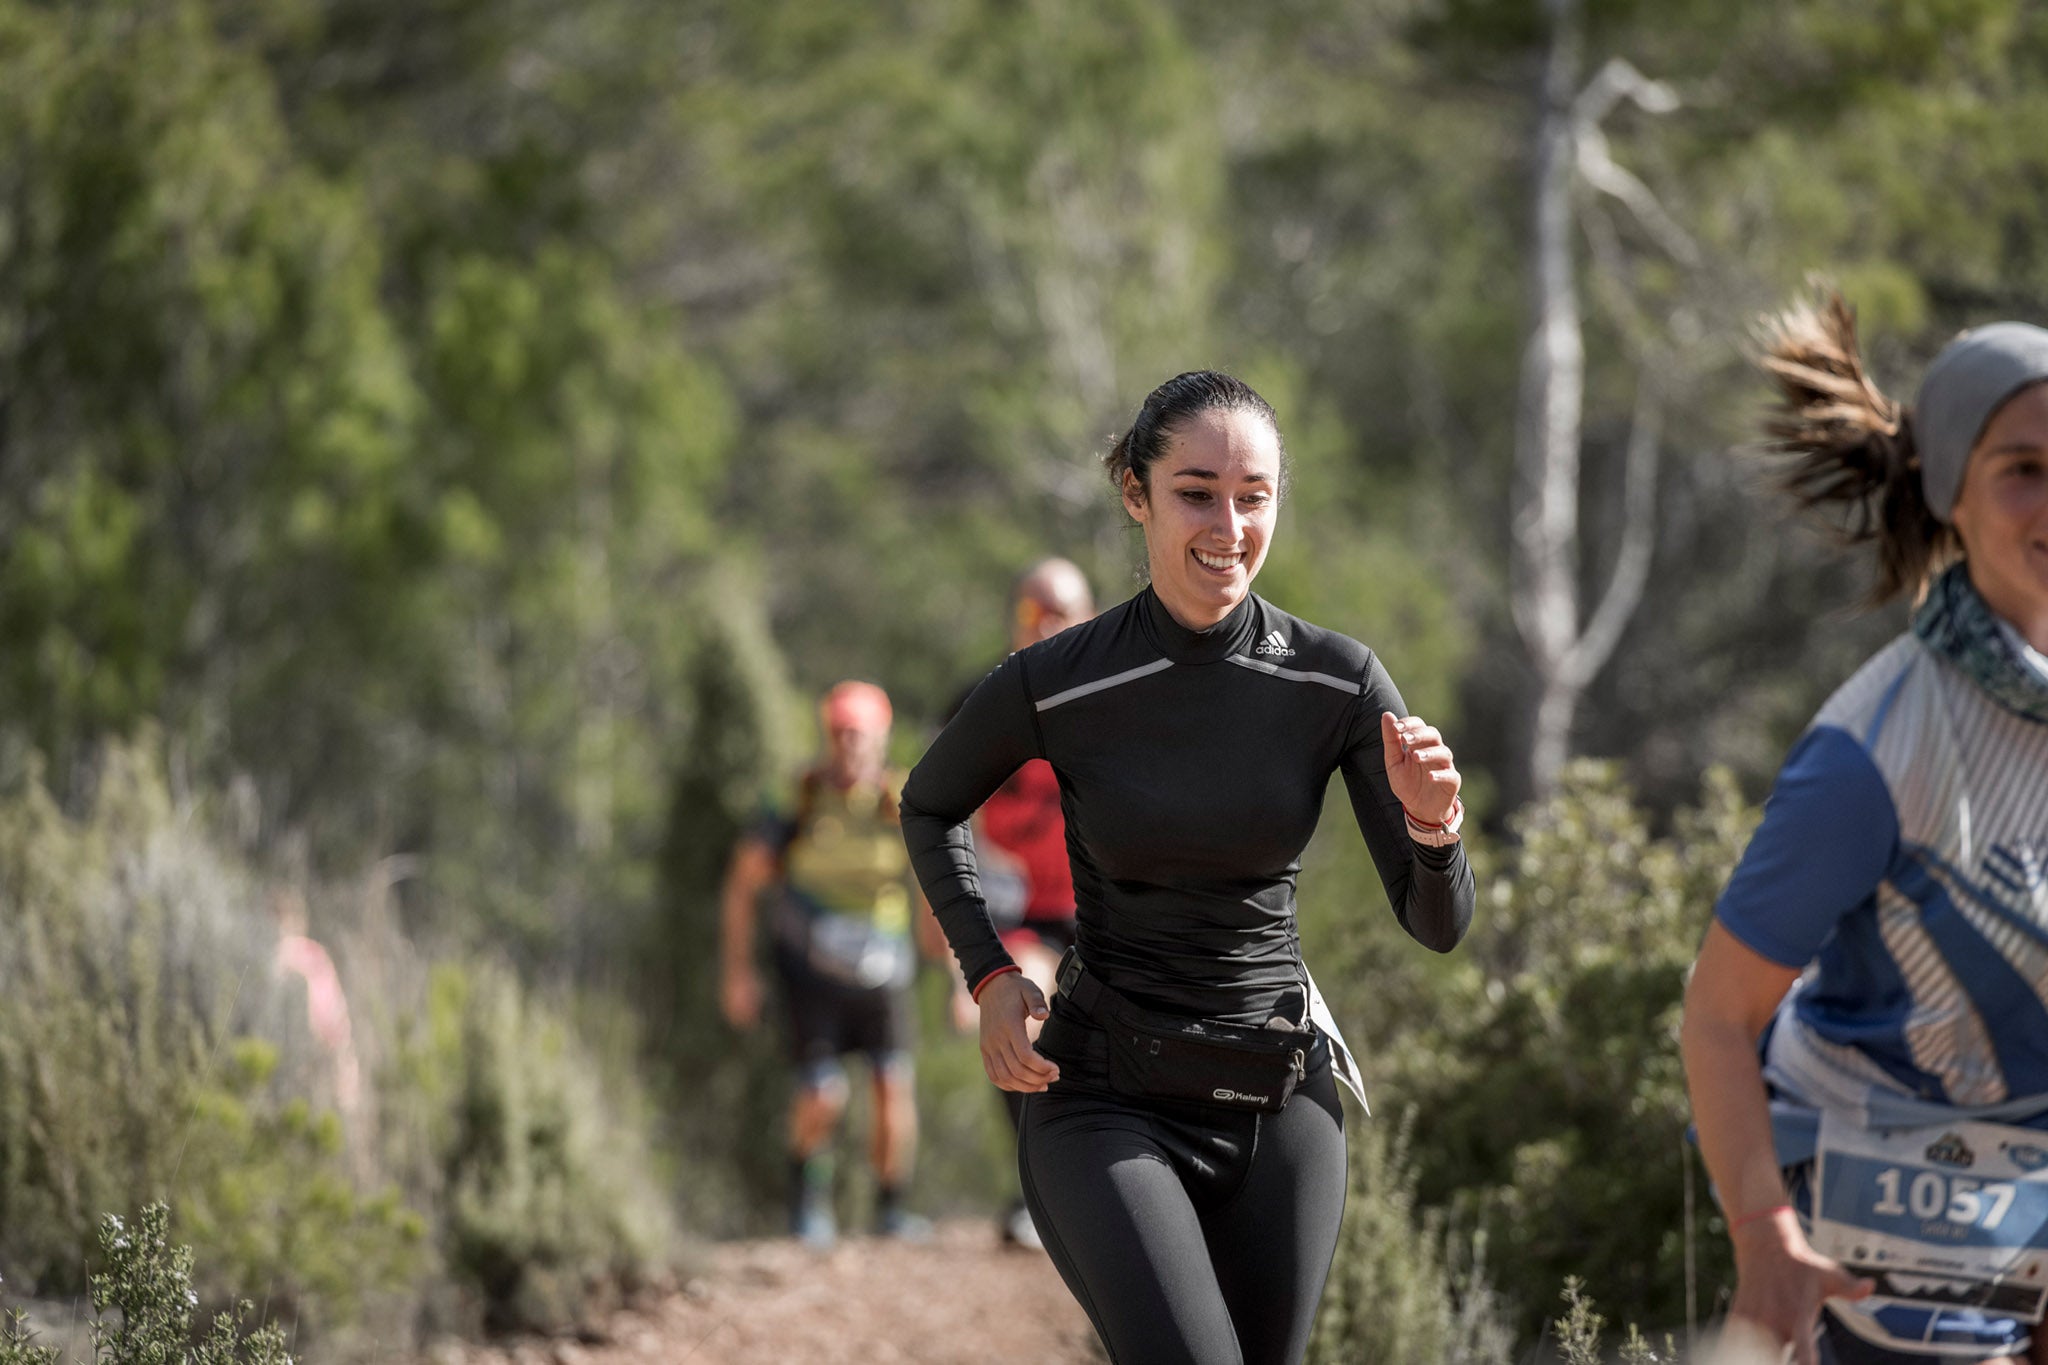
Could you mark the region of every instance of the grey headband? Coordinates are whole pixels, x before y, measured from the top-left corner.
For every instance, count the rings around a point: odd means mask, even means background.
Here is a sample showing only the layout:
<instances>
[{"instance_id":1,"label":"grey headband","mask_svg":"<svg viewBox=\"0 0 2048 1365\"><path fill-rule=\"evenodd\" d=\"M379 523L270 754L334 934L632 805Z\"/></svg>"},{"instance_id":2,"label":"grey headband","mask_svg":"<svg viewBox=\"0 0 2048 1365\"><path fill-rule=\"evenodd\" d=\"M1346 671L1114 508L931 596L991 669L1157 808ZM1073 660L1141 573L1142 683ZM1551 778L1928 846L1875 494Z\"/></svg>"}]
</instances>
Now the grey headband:
<instances>
[{"instance_id":1,"label":"grey headband","mask_svg":"<svg viewBox=\"0 0 2048 1365\"><path fill-rule=\"evenodd\" d=\"M2048 379L2048 330L2020 322L1997 322L1961 334L1938 354L1922 380L1912 413L1913 443L1920 459L1923 490L1927 504L1938 519L1947 524L1969 454L1993 413L2017 390L2033 382Z\"/></svg>"}]
</instances>

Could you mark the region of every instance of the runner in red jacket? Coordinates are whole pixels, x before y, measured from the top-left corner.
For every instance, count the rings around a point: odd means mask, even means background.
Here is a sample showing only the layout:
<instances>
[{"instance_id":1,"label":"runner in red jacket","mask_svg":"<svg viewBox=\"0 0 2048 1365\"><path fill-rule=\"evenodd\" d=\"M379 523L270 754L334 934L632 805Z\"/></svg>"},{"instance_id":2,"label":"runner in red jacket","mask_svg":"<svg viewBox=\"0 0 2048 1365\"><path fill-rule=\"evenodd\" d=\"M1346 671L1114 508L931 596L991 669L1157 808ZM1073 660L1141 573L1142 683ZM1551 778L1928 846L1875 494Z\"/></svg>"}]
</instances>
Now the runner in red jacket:
<instances>
[{"instance_id":1,"label":"runner in red jacket","mask_svg":"<svg viewBox=\"0 0 2048 1365\"><path fill-rule=\"evenodd\" d=\"M1074 942L1075 891L1067 851L1059 785L1050 763L1035 759L1018 769L980 811L974 829L983 885L1003 943L1022 971L1050 996L1060 955ZM1093 617L1095 610L1090 586L1079 568L1065 559L1049 557L1021 574L1012 592L1011 650L1023 649ZM1042 1246L1021 1196L1005 1212L1000 1224L1005 1241L1035 1250ZM956 1018L964 1025L971 1024L977 1011L963 983L954 998ZM1020 1117L1022 1095L999 1091L1014 1128Z\"/></svg>"}]
</instances>

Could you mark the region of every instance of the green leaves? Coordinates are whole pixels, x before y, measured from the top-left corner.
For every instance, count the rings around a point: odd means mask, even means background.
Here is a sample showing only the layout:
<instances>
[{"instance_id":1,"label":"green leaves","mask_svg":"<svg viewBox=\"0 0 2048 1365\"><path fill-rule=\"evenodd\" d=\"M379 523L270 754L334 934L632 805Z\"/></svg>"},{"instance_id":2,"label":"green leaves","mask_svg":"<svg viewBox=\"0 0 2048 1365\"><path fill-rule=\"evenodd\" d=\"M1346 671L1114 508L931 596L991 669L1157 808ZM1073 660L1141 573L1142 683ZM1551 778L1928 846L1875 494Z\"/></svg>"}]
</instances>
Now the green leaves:
<instances>
[{"instance_id":1,"label":"green leaves","mask_svg":"<svg viewBox=\"0 0 2048 1365\"><path fill-rule=\"evenodd\" d=\"M1353 1123L1348 1129L1349 1167L1345 1214L1307 1358L1318 1365L1500 1365L1512 1356L1513 1340L1504 1305L1491 1282L1485 1231L1449 1226L1440 1211L1423 1208L1418 1197L1415 1146L1421 1119L1412 1109L1394 1126L1385 1118Z\"/></svg>"},{"instance_id":2,"label":"green leaves","mask_svg":"<svg viewBox=\"0 0 2048 1365\"><path fill-rule=\"evenodd\" d=\"M441 884L466 889L470 867L507 869L479 908L486 917L551 902L533 937L544 944L579 920L595 895L573 849L609 853L614 832L648 849L657 835L665 749L627 736L666 727L695 633L673 610L675 589L703 564L736 416L720 377L682 347L673 309L636 294L604 243L577 226L574 139L518 146L435 143L434 102L487 99L500 59L557 32L532 14L439 5L400 34L370 5L263 15L186 0L145 10L9 11L0 69L0 404L0 730L52 757L60 784L98 740L158 721L211 773L250 772L278 814L308 827L323 858L384 853L393 837L426 842ZM576 88L566 75L518 110L521 126ZM382 66L354 104L325 93ZM489 763L500 756L522 773L514 800ZM623 46L602 60L632 69L642 58Z\"/></svg>"},{"instance_id":3,"label":"green leaves","mask_svg":"<svg viewBox=\"0 0 2048 1365\"><path fill-rule=\"evenodd\" d=\"M161 767L138 750L118 749L99 766L95 805L76 820L62 814L39 784L0 799L0 901L8 907L9 931L0 942L0 1175L0 1217L5 1259L45 1295L77 1290L86 1238L99 1214L156 1197L174 1198L205 1261L198 1287L212 1297L261 1285L275 1312L291 1304L313 1332L347 1321L369 1298L393 1292L422 1266L426 1225L391 1189L359 1188L352 1176L369 1154L346 1150L337 1116L308 1106L305 1094L328 1094L332 1063L290 1019L305 1008L272 976L267 929L249 871L198 830L196 813L173 797Z\"/></svg>"},{"instance_id":4,"label":"green leaves","mask_svg":"<svg viewBox=\"0 0 2048 1365\"><path fill-rule=\"evenodd\" d=\"M1428 1141L1415 1149L1420 1195L1490 1229L1498 1255L1498 1285L1521 1312L1521 1330L1533 1335L1559 1282L1578 1275L1623 1319L1668 1325L1685 1318L1685 1191L1694 1157L1684 1136L1690 1113L1676 1043L1684 980L1718 892L1756 820L1725 772L1709 773L1697 801L1660 834L1613 766L1582 763L1567 769L1559 794L1518 816L1519 844L1497 869L1479 860L1480 903L1457 969L1396 1032L1365 1043L1394 1073L1384 1088L1427 1116ZM1723 1268L1718 1240L1694 1234L1710 1289Z\"/></svg>"},{"instance_id":5,"label":"green leaves","mask_svg":"<svg viewBox=\"0 0 2048 1365\"><path fill-rule=\"evenodd\" d=\"M0 1316L0 1365L61 1365L60 1353L56 1347L36 1345L35 1339L37 1334L26 1325L25 1310L13 1309Z\"/></svg>"},{"instance_id":6,"label":"green leaves","mask_svg":"<svg viewBox=\"0 0 2048 1365\"><path fill-rule=\"evenodd\" d=\"M59 800L75 800L101 742L156 725L200 786L249 773L264 837L289 829L328 868L416 856L405 913L541 972L669 974L648 996L735 1105L754 1075L693 1000L717 872L749 793L790 756L796 693L847 675L879 677L898 696L900 757L1004 647L1002 598L1015 571L1048 551L1077 557L1109 602L1133 589L1137 547L1093 458L1154 383L1197 364L1239 369L1278 403L1298 472L1261 589L1286 608L1365 639L1457 745L1476 816L1522 740L1507 718L1523 685L1503 604L1506 475L1524 302L1522 232L1536 0L1293 1L1262 7L1128 0L804 2L173 0L146 6L0 7L0 759L41 751ZM2048 307L2038 208L2048 177L2048 31L2016 0L1805 0L1787 7L1587 0L1587 71L1618 55L1682 94L1670 117L1616 116L1607 135L1703 249L1697 268L1656 260L1624 218L1589 228L1587 471L1597 491L1617 469L1646 335L1669 408L1658 571L1575 740L1630 770L1579 775L1567 800L1530 814L1459 958L1415 962L1388 941L1362 852L1345 847L1303 885L1310 925L1357 982L1349 1006L1444 1120L1418 1152L1420 1201L1483 1188L1520 1238L1510 1271L1532 1311L1568 1267L1629 1316L1668 1296L1672 1244L1604 1240L1672 1215L1675 984L1746 816L1714 764L1758 778L1850 662L1893 623L1840 624L1856 586L1785 534L1726 451L1748 437L1757 392L1740 359L1747 322L1821 266L1862 306L1877 372L1897 384L1955 326ZM192 1044L139 1001L117 1017L170 1059L124 1073L108 1022L52 1012L97 1090L155 1103ZM204 1130L289 1171L325 1151L317 1120L260 1114L237 1079L201 1094ZM0 1094L0 1125L78 1119L41 1080ZM1583 510L1597 583L1620 511L1597 494ZM1585 1176L1619 1153L1644 1179L1629 1205ZM29 863L105 857L22 836ZM183 1214L208 1240L230 1220L198 1200ZM716 1112L688 1140L726 1161ZM111 981L141 961L92 959Z\"/></svg>"},{"instance_id":7,"label":"green leaves","mask_svg":"<svg viewBox=\"0 0 2048 1365\"><path fill-rule=\"evenodd\" d=\"M598 1065L564 1011L524 989L500 967L443 965L430 976L423 1013L409 1021L395 1062L405 1081L393 1094L429 1144L419 1192L433 1208L448 1275L481 1300L486 1327L555 1330L582 1318L590 1285L634 1282L672 1251L675 1233L662 1192L649 1183L657 1165L647 1145L644 1099L635 1083Z\"/></svg>"},{"instance_id":8,"label":"green leaves","mask_svg":"<svg viewBox=\"0 0 2048 1365\"><path fill-rule=\"evenodd\" d=\"M93 1327L94 1365L282 1365L292 1365L281 1326L263 1325L244 1338L237 1327L254 1309L244 1301L233 1314L215 1314L210 1329L194 1343L192 1329L199 1299L193 1288L194 1257L191 1247L169 1243L169 1207L159 1201L146 1206L130 1227L119 1215L108 1214L100 1221L98 1241L107 1270L92 1276L92 1298L97 1320Z\"/></svg>"}]
</instances>

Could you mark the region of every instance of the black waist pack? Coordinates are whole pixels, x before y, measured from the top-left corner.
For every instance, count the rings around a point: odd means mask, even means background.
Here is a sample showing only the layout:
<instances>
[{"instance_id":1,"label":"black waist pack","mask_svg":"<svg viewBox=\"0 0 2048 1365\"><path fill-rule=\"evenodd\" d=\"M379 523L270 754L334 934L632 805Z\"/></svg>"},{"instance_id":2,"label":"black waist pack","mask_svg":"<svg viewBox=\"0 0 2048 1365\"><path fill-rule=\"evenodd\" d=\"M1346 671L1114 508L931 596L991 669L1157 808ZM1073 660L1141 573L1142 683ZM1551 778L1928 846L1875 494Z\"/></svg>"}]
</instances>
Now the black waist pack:
<instances>
[{"instance_id":1,"label":"black waist pack","mask_svg":"<svg viewBox=\"0 0 2048 1365\"><path fill-rule=\"evenodd\" d=\"M1165 1014L1141 1008L1084 970L1075 952L1069 948L1059 968L1058 990L1103 1025L1109 1044L1108 1078L1111 1090L1134 1097L1195 1103L1234 1109L1279 1112L1306 1075L1308 1054L1317 1035L1307 1020L1290 1029L1252 1027Z\"/></svg>"}]
</instances>

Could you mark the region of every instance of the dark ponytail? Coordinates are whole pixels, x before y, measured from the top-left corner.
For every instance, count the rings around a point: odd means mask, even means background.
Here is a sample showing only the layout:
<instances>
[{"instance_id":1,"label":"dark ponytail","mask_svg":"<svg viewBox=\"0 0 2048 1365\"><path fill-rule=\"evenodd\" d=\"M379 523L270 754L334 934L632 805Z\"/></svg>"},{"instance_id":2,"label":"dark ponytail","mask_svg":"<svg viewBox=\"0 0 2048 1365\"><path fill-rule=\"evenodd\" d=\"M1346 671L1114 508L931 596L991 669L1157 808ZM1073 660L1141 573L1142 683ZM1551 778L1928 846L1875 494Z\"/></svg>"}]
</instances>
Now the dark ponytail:
<instances>
[{"instance_id":1,"label":"dark ponytail","mask_svg":"<svg viewBox=\"0 0 2048 1365\"><path fill-rule=\"evenodd\" d=\"M1865 371L1856 336L1854 312L1837 293L1799 305L1764 321L1761 366L1776 381L1780 402L1765 425L1772 449L1788 457L1778 481L1806 513L1817 513L1843 546L1875 545L1879 575L1871 596L1873 605L1922 594L1930 577L1961 551L1955 532L1936 517L1925 499L1909 414L1879 390Z\"/></svg>"},{"instance_id":2,"label":"dark ponytail","mask_svg":"<svg viewBox=\"0 0 2048 1365\"><path fill-rule=\"evenodd\" d=\"M1179 374L1149 393L1132 424L1115 442L1103 460L1113 486L1121 493L1126 469L1134 474L1141 486L1149 489L1149 469L1163 454L1170 436L1188 421L1208 411L1245 411L1262 417L1279 437L1277 415L1264 398L1243 381L1222 372L1205 370ZM1289 471L1283 443L1281 457L1280 486L1285 491Z\"/></svg>"}]
</instances>

